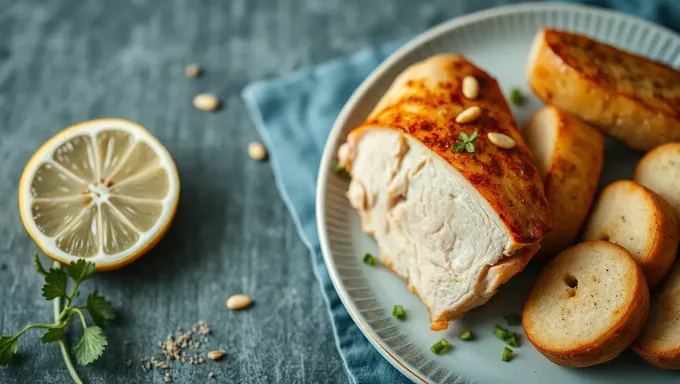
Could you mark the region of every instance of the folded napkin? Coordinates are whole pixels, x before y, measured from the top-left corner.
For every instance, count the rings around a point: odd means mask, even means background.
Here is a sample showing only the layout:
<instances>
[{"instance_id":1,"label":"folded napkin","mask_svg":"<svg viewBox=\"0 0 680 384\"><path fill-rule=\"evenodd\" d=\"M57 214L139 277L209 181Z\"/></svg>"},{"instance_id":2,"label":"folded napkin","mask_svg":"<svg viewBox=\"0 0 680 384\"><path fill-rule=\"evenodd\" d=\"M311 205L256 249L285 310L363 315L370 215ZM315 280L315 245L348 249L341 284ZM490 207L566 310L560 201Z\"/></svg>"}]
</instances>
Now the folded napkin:
<instances>
[{"instance_id":1,"label":"folded napkin","mask_svg":"<svg viewBox=\"0 0 680 384\"><path fill-rule=\"evenodd\" d=\"M380 356L356 326L343 306L332 284L322 257L315 219L315 202L316 180L322 152L329 132L338 113L357 86L391 53L407 41L403 40L364 50L347 58L342 58L314 67L301 70L278 79L252 83L245 88L242 94L257 129L268 150L278 189L292 216L302 239L310 250L314 270L321 286L331 319L336 343L351 383L409 383L407 379ZM607 1L580 1L587 4L610 7L658 22L676 30L680 27L680 1L668 0L611 0ZM479 9L487 1L476 0L474 8Z\"/></svg>"}]
</instances>

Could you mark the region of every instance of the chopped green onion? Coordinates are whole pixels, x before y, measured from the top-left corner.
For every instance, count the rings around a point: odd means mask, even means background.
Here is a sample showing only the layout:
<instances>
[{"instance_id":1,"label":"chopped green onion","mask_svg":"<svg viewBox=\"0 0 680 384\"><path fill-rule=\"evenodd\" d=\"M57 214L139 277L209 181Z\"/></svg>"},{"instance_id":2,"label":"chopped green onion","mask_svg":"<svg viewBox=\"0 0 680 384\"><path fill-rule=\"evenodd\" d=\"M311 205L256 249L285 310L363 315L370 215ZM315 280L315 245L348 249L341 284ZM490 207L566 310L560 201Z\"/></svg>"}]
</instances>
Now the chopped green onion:
<instances>
[{"instance_id":1,"label":"chopped green onion","mask_svg":"<svg viewBox=\"0 0 680 384\"><path fill-rule=\"evenodd\" d=\"M514 356L514 352L509 348L505 346L502 355L502 360L506 362L507 362L511 361Z\"/></svg>"},{"instance_id":2,"label":"chopped green onion","mask_svg":"<svg viewBox=\"0 0 680 384\"><path fill-rule=\"evenodd\" d=\"M394 305L393 307L393 311L392 313L394 317L402 321L406 319L406 313L402 305Z\"/></svg>"},{"instance_id":3,"label":"chopped green onion","mask_svg":"<svg viewBox=\"0 0 680 384\"><path fill-rule=\"evenodd\" d=\"M493 332L494 336L498 337L497 338L502 340L505 341L505 339L509 336L509 332L505 329L499 325L496 325Z\"/></svg>"},{"instance_id":4,"label":"chopped green onion","mask_svg":"<svg viewBox=\"0 0 680 384\"><path fill-rule=\"evenodd\" d=\"M430 347L431 351L435 354L440 355L446 352L449 348L449 342L445 339L442 338Z\"/></svg>"},{"instance_id":5,"label":"chopped green onion","mask_svg":"<svg viewBox=\"0 0 680 384\"><path fill-rule=\"evenodd\" d=\"M517 314L508 314L510 315L503 316L503 317L509 326L516 326L521 325L521 315Z\"/></svg>"},{"instance_id":6,"label":"chopped green onion","mask_svg":"<svg viewBox=\"0 0 680 384\"><path fill-rule=\"evenodd\" d=\"M463 340L468 341L473 340L474 336L470 329L463 331L459 336L460 339Z\"/></svg>"},{"instance_id":7,"label":"chopped green onion","mask_svg":"<svg viewBox=\"0 0 680 384\"><path fill-rule=\"evenodd\" d=\"M509 336L504 339L504 342L509 345L513 347L519 347L517 334L510 332Z\"/></svg>"},{"instance_id":8,"label":"chopped green onion","mask_svg":"<svg viewBox=\"0 0 680 384\"><path fill-rule=\"evenodd\" d=\"M346 169L341 163L338 163L334 165L333 169L332 169L334 173L346 175L348 173Z\"/></svg>"},{"instance_id":9,"label":"chopped green onion","mask_svg":"<svg viewBox=\"0 0 680 384\"><path fill-rule=\"evenodd\" d=\"M519 88L512 88L510 94L510 99L511 103L517 106L521 106L525 104L527 100L520 90Z\"/></svg>"},{"instance_id":10,"label":"chopped green onion","mask_svg":"<svg viewBox=\"0 0 680 384\"><path fill-rule=\"evenodd\" d=\"M377 259L370 253L366 253L363 257L363 261L365 264L372 265L377 265Z\"/></svg>"}]
</instances>

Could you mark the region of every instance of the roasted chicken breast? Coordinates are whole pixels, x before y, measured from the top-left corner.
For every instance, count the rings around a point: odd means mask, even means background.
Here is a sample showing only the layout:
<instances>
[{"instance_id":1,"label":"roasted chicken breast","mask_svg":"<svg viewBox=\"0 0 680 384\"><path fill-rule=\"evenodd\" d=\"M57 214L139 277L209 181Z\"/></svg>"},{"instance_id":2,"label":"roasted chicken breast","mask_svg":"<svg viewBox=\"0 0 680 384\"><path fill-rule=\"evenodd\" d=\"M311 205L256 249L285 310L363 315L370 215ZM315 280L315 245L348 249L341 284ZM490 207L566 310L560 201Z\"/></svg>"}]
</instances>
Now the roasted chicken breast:
<instances>
[{"instance_id":1,"label":"roasted chicken breast","mask_svg":"<svg viewBox=\"0 0 680 384\"><path fill-rule=\"evenodd\" d=\"M512 115L496 80L460 55L447 54L433 57L410 67L398 76L364 123L352 131L337 154L352 178L347 195L352 206L360 212L364 231L375 236L383 263L407 281L409 288L418 295L429 309L434 329L440 329L469 309L485 303L501 284L523 269L538 248L538 243L551 226L549 212L540 177L527 147L515 125ZM517 143L513 149L503 149L491 143L486 136L492 132L504 133ZM473 76L479 85L478 96L473 99L464 97L461 88L465 76ZM455 152L451 147L461 142L460 133L473 137L475 131L474 151ZM481 115L470 121L458 124L455 117L473 105L481 108Z\"/></svg>"}]
</instances>

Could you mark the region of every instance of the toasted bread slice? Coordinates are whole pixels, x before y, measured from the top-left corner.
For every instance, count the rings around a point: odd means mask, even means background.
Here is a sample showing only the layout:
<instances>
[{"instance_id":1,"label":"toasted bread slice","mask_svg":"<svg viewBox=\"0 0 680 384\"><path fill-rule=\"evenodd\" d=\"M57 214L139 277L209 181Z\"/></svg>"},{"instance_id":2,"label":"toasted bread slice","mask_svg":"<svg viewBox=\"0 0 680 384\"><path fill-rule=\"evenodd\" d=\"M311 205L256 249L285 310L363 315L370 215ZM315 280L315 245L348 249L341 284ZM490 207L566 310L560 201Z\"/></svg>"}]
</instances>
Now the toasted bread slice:
<instances>
[{"instance_id":1,"label":"toasted bread slice","mask_svg":"<svg viewBox=\"0 0 680 384\"><path fill-rule=\"evenodd\" d=\"M585 367L606 362L614 358L631 344L643 326L649 312L649 291L642 271L623 247L604 241L592 241L578 244L562 252L546 266L533 285L523 308L522 322L527 338L541 353L556 364L571 367Z\"/></svg>"},{"instance_id":2,"label":"toasted bread slice","mask_svg":"<svg viewBox=\"0 0 680 384\"><path fill-rule=\"evenodd\" d=\"M543 238L539 252L534 256L534 260L544 261L554 257L573 243L589 211L595 195L604 159L604 137L600 132L567 113L553 106L546 106L535 113L524 130L524 137L533 155L534 160L544 181L544 188L553 222L553 229Z\"/></svg>"},{"instance_id":3,"label":"toasted bread slice","mask_svg":"<svg viewBox=\"0 0 680 384\"><path fill-rule=\"evenodd\" d=\"M606 240L620 245L629 251L644 272L650 287L654 286L666 276L675 258L678 244L678 231L675 217L669 204L652 191L632 181L620 180L609 185L603 189L594 207L584 235L584 240Z\"/></svg>"},{"instance_id":4,"label":"toasted bread slice","mask_svg":"<svg viewBox=\"0 0 680 384\"><path fill-rule=\"evenodd\" d=\"M598 127L636 150L648 150L663 143L680 140L680 72L666 65L652 61L580 35L552 29L544 29L537 34L532 46L528 62L528 80L536 95L547 103L558 107Z\"/></svg>"},{"instance_id":5,"label":"toasted bread slice","mask_svg":"<svg viewBox=\"0 0 680 384\"><path fill-rule=\"evenodd\" d=\"M676 221L680 223L680 142L674 142L665 144L655 148L646 154L639 162L634 173L634 180L644 186L654 191L668 202L673 209L676 216Z\"/></svg>"},{"instance_id":6,"label":"toasted bread slice","mask_svg":"<svg viewBox=\"0 0 680 384\"><path fill-rule=\"evenodd\" d=\"M652 303L649 318L641 333L633 345L633 349L638 355L651 364L662 369L680 370L680 262L676 262L663 288L659 294L652 298Z\"/></svg>"}]
</instances>

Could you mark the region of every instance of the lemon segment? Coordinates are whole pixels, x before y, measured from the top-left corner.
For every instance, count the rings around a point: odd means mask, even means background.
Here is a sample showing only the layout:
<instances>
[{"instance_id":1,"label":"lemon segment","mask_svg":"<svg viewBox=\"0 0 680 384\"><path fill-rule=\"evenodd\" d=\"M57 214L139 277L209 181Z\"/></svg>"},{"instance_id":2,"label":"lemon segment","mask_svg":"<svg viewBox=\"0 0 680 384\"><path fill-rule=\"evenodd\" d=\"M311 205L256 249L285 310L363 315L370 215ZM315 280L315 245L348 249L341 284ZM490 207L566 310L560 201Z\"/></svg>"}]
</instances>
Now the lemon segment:
<instances>
[{"instance_id":1,"label":"lemon segment","mask_svg":"<svg viewBox=\"0 0 680 384\"><path fill-rule=\"evenodd\" d=\"M85 122L66 129L48 141L38 150L25 167L19 186L19 203L22 220L28 232L46 254L56 260L65 263L82 258L94 262L98 270L116 269L140 257L163 236L174 216L179 196L179 180L174 162L165 148L147 131L136 123L120 119L103 119Z\"/></svg>"}]
</instances>

